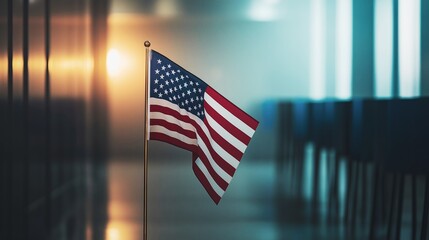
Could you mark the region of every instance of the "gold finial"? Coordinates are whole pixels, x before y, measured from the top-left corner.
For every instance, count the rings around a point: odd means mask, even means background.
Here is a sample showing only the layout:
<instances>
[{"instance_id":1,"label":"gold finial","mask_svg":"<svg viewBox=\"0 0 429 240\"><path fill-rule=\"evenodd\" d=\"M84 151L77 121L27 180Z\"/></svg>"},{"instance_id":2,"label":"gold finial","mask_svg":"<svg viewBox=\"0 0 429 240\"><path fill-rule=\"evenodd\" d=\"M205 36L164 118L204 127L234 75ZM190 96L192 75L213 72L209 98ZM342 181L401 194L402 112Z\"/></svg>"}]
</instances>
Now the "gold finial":
<instances>
[{"instance_id":1,"label":"gold finial","mask_svg":"<svg viewBox=\"0 0 429 240\"><path fill-rule=\"evenodd\" d=\"M146 48L150 47L151 44L150 41L146 41L145 40L144 45Z\"/></svg>"}]
</instances>

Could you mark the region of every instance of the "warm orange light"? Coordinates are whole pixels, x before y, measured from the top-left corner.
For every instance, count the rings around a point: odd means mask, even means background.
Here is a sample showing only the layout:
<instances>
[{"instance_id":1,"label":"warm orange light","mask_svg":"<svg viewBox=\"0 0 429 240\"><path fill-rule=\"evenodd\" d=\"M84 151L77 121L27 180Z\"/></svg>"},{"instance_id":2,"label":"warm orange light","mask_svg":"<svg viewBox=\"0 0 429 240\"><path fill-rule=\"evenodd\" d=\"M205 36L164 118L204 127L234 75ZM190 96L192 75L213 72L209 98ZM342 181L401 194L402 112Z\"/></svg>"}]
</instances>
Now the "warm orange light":
<instances>
[{"instance_id":1,"label":"warm orange light","mask_svg":"<svg viewBox=\"0 0 429 240\"><path fill-rule=\"evenodd\" d=\"M107 58L107 67L108 75L111 77L116 77L120 75L123 71L124 67L124 60L125 60L122 55L117 49L112 48L108 51Z\"/></svg>"}]
</instances>

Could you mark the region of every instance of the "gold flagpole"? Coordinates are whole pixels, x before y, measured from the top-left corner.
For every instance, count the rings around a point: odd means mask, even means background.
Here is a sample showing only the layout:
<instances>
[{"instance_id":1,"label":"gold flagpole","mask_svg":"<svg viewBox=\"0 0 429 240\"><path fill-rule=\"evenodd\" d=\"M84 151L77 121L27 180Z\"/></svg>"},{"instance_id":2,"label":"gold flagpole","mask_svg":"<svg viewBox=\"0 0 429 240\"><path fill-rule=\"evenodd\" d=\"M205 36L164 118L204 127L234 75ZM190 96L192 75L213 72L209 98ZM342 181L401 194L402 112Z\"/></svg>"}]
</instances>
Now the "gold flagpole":
<instances>
[{"instance_id":1,"label":"gold flagpole","mask_svg":"<svg viewBox=\"0 0 429 240\"><path fill-rule=\"evenodd\" d=\"M148 121L149 117L148 116L148 101L150 92L149 89L149 73L150 51L149 47L152 44L148 41L144 41L144 45L146 48L146 52L145 75L145 92L146 90L145 99L145 109L144 107L145 115L144 113L145 118L144 122L145 126L144 135L144 197L143 195L144 201L144 220L143 218L144 223L143 228L144 240L148 240L147 222L148 216L148 207L147 209L148 203L148 134L149 130Z\"/></svg>"}]
</instances>

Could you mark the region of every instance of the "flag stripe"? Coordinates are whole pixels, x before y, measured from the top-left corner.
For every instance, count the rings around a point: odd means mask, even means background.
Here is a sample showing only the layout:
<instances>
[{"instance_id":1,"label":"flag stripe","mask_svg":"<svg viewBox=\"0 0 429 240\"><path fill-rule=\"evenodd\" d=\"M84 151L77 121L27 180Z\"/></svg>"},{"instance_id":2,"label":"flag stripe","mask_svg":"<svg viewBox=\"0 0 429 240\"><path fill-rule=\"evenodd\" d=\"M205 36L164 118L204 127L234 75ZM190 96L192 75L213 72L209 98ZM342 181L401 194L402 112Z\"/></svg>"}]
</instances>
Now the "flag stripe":
<instances>
[{"instance_id":1,"label":"flag stripe","mask_svg":"<svg viewBox=\"0 0 429 240\"><path fill-rule=\"evenodd\" d=\"M215 171L214 167L211 163L206 154L201 148L198 148L196 152L195 152L198 156L199 158L205 166L208 171L212 177L216 182L218 186L219 186L223 189L226 190L227 187L229 183L220 176L218 172Z\"/></svg>"},{"instance_id":2,"label":"flag stripe","mask_svg":"<svg viewBox=\"0 0 429 240\"><path fill-rule=\"evenodd\" d=\"M206 104L205 107L206 112L212 119L216 119L217 124L220 126L224 129L228 129L228 132L237 139L242 142L245 147L243 148L245 148L250 141L251 137L250 137L230 122L227 120L220 114L215 110L208 104Z\"/></svg>"},{"instance_id":3,"label":"flag stripe","mask_svg":"<svg viewBox=\"0 0 429 240\"><path fill-rule=\"evenodd\" d=\"M196 151L197 147L196 145L188 144L177 139L169 136L163 133L153 132L151 132L150 135L150 140L156 140L166 142L176 146L192 152Z\"/></svg>"},{"instance_id":4,"label":"flag stripe","mask_svg":"<svg viewBox=\"0 0 429 240\"><path fill-rule=\"evenodd\" d=\"M197 139L198 145L204 154L207 158L210 164L214 169L219 176L228 183L231 181L232 177L222 168L214 161L213 157L210 152L202 138L198 138L197 136Z\"/></svg>"},{"instance_id":5,"label":"flag stripe","mask_svg":"<svg viewBox=\"0 0 429 240\"><path fill-rule=\"evenodd\" d=\"M216 183L213 179L212 177L207 170L205 166L202 162L200 158L199 158L195 160L195 164L201 171L209 183L212 188L216 193L221 198L224 193L224 189L223 191Z\"/></svg>"},{"instance_id":6,"label":"flag stripe","mask_svg":"<svg viewBox=\"0 0 429 240\"><path fill-rule=\"evenodd\" d=\"M172 116L168 114L166 114L162 112L154 112L155 110L151 113L151 119L154 119L163 120L169 123L173 124L177 124L177 116ZM180 128L185 130L193 132L195 136L195 127L190 123L182 120L180 126ZM183 116L179 119L183 119L185 117ZM156 125L155 123L154 125ZM159 123L158 125L160 125Z\"/></svg>"},{"instance_id":7,"label":"flag stripe","mask_svg":"<svg viewBox=\"0 0 429 240\"><path fill-rule=\"evenodd\" d=\"M204 152L212 166L215 161L215 165L213 167L216 171L225 181L229 182L230 177L226 176L222 173L225 172L230 176L234 174L236 166L238 166L239 161L230 154L215 141L211 140L213 138L210 134L208 127L202 120L192 114L185 116L179 114L176 109L173 109L177 106L165 100L157 99L153 100L156 104L162 104L164 107L154 107L151 109L161 111L165 114L169 115L176 119L177 125L182 125L181 120L184 119L192 123L196 130L203 143L204 148ZM222 170L217 169L220 167ZM225 158L220 157L224 156Z\"/></svg>"},{"instance_id":8,"label":"flag stripe","mask_svg":"<svg viewBox=\"0 0 429 240\"><path fill-rule=\"evenodd\" d=\"M235 171L235 168L231 166L228 162L221 158L217 152L213 148L213 146L218 146L217 144L210 140L211 138L208 130L204 123L198 118L191 114L189 116L183 116L169 107L176 107L167 101L159 99L157 99L153 102L158 102L158 104L163 104L165 107L151 108L156 109L163 111L171 116L175 119L171 122L176 122L177 126L184 124L181 120L184 117L188 121L192 121L195 125L197 136L196 140L201 150L199 154L205 156L200 156L206 165L211 174L217 176L213 176L220 186L224 187L226 189L227 184L230 182ZM181 118L181 119L174 118L175 115ZM163 103L161 102L166 101Z\"/></svg>"},{"instance_id":9,"label":"flag stripe","mask_svg":"<svg viewBox=\"0 0 429 240\"><path fill-rule=\"evenodd\" d=\"M219 133L222 137L230 142L231 142L231 144L237 147L237 149L243 153L244 153L245 149L246 149L246 145L236 138L229 132L217 123L215 120L210 114L206 113L206 119L205 119L215 131Z\"/></svg>"},{"instance_id":10,"label":"flag stripe","mask_svg":"<svg viewBox=\"0 0 429 240\"><path fill-rule=\"evenodd\" d=\"M198 166L196 165L195 160L193 164L193 169L194 173L207 192L214 202L217 204L220 202L221 198L214 190L205 176Z\"/></svg>"},{"instance_id":11,"label":"flag stripe","mask_svg":"<svg viewBox=\"0 0 429 240\"><path fill-rule=\"evenodd\" d=\"M153 133L161 133L165 135L178 140L188 145L192 145L197 146L197 142L196 139L190 138L187 136L182 134L175 131L172 131L162 126L152 125L150 128L150 132Z\"/></svg>"},{"instance_id":12,"label":"flag stripe","mask_svg":"<svg viewBox=\"0 0 429 240\"><path fill-rule=\"evenodd\" d=\"M239 162L242 156L243 156L243 152L242 152L220 135L207 121L207 119L205 119L204 122L208 129L212 138L215 141L227 152L237 161Z\"/></svg>"},{"instance_id":13,"label":"flag stripe","mask_svg":"<svg viewBox=\"0 0 429 240\"><path fill-rule=\"evenodd\" d=\"M180 127L182 127L183 126L179 126L174 123L171 123L166 121L162 119L152 119L151 124L151 126L162 126L166 128L171 131L176 132L185 136L191 139L196 139L196 136L195 131L191 131ZM183 125L185 125L184 123Z\"/></svg>"},{"instance_id":14,"label":"flag stripe","mask_svg":"<svg viewBox=\"0 0 429 240\"><path fill-rule=\"evenodd\" d=\"M208 149L213 158L219 166L220 165L231 177L235 171L236 166L238 166L239 161L231 155L215 141L211 135L206 123L197 118L196 120L197 126L197 132L199 137L204 141L205 145Z\"/></svg>"},{"instance_id":15,"label":"flag stripe","mask_svg":"<svg viewBox=\"0 0 429 240\"><path fill-rule=\"evenodd\" d=\"M210 87L207 87L205 95L206 94L208 95L230 114L238 119L242 119L240 121L245 125L249 126L251 129L256 130L256 129L258 125L258 121L257 121L242 110L236 106L224 97L217 92L217 91ZM219 108L214 108L217 109ZM229 121L232 122L234 121Z\"/></svg>"}]
</instances>

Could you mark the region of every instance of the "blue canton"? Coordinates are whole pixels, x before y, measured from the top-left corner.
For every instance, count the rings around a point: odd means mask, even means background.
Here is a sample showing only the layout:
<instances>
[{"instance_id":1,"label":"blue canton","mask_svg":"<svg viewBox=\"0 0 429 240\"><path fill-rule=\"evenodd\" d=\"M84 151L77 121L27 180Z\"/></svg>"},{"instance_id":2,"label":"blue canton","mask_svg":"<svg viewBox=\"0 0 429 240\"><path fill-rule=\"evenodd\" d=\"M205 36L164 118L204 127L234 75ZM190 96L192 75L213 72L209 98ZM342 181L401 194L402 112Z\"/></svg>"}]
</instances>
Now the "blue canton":
<instances>
[{"instance_id":1,"label":"blue canton","mask_svg":"<svg viewBox=\"0 0 429 240\"><path fill-rule=\"evenodd\" d=\"M150 92L150 97L162 99L168 101L193 114L203 120L204 118L204 94L207 87L207 84L167 58L157 52L152 50L150 80L151 87Z\"/></svg>"}]
</instances>

